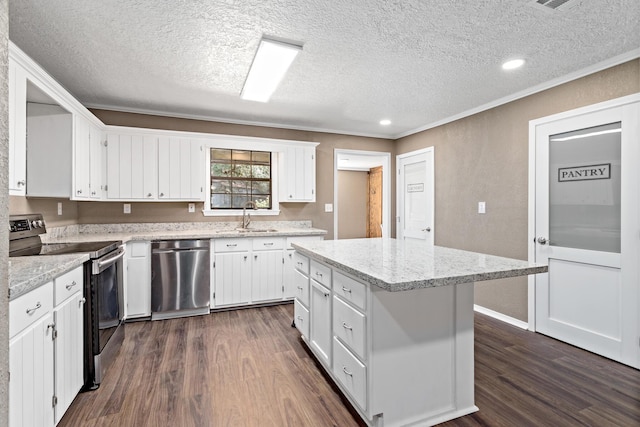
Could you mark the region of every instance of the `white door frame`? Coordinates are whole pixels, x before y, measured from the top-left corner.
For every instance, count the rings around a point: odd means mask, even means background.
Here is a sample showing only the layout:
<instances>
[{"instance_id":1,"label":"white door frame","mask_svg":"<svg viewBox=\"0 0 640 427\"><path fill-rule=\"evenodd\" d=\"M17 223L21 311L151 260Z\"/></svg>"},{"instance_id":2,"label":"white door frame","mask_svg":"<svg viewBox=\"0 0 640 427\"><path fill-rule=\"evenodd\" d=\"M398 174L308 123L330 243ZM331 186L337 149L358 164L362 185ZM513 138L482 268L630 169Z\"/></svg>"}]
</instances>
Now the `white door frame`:
<instances>
[{"instance_id":1,"label":"white door frame","mask_svg":"<svg viewBox=\"0 0 640 427\"><path fill-rule=\"evenodd\" d=\"M435 244L435 234L436 230L435 223L435 148L432 146L410 152L401 154L396 156L397 181L396 182L396 239L403 239L402 230L398 225L400 222L404 209L403 188L401 188L401 181L399 177L401 173L400 166L400 160L409 157L432 152L433 165L430 176L426 176L431 180L433 199L431 205L431 219L432 217L431 233L434 244Z\"/></svg>"},{"instance_id":2,"label":"white door frame","mask_svg":"<svg viewBox=\"0 0 640 427\"><path fill-rule=\"evenodd\" d=\"M338 202L338 170L350 170L346 168L339 168L338 161L339 154L344 154L357 156L374 157L383 157L382 168L383 180L382 221L382 238L389 238L391 235L391 159L391 153L387 152L341 149L336 148L334 151L334 197L333 204L334 226L334 240L338 240L338 211L339 207ZM366 170L364 169L349 169L352 170Z\"/></svg>"},{"instance_id":3,"label":"white door frame","mask_svg":"<svg viewBox=\"0 0 640 427\"><path fill-rule=\"evenodd\" d=\"M636 102L640 102L640 93L639 93L575 109L530 121L529 124L529 170L528 203L528 259L531 263L535 261L536 246L533 240L537 237L535 234L536 214L535 216L536 176L536 128L540 125L577 116L582 114L591 113ZM528 329L535 332L535 303L536 299L535 288L535 277L531 274L528 278ZM636 147L636 153L624 153L624 155L635 155L637 159L639 150ZM637 122L635 126L640 126Z\"/></svg>"}]
</instances>

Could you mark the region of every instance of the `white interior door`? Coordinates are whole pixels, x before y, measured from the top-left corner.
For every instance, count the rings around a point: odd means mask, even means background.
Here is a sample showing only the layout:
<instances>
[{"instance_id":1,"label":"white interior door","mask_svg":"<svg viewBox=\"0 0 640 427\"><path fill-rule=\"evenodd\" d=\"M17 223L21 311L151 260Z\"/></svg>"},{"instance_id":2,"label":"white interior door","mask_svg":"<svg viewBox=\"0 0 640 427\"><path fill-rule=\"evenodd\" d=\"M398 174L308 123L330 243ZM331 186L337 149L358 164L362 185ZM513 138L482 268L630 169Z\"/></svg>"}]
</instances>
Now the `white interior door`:
<instances>
[{"instance_id":1,"label":"white interior door","mask_svg":"<svg viewBox=\"0 0 640 427\"><path fill-rule=\"evenodd\" d=\"M638 367L640 363L638 344L639 270L640 252L639 177L638 120L640 109L636 103L585 113L540 124L535 127L535 261L549 264L549 273L535 276L535 327L537 331L624 363Z\"/></svg>"},{"instance_id":2,"label":"white interior door","mask_svg":"<svg viewBox=\"0 0 640 427\"><path fill-rule=\"evenodd\" d=\"M398 170L398 185L397 189L398 207L398 239L414 239L425 240L432 244L434 243L434 147L429 148L397 156L396 162Z\"/></svg>"}]
</instances>

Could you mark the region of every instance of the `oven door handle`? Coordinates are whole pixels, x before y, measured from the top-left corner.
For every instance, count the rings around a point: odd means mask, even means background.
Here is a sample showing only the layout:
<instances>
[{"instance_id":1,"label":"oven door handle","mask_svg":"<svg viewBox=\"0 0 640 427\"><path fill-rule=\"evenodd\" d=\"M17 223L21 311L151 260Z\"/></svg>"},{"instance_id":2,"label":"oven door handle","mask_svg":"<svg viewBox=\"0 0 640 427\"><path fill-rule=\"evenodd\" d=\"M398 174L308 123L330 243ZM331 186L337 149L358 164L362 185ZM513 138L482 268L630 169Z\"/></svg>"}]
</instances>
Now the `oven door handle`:
<instances>
[{"instance_id":1,"label":"oven door handle","mask_svg":"<svg viewBox=\"0 0 640 427\"><path fill-rule=\"evenodd\" d=\"M114 263L115 262L121 258L124 257L125 253L126 253L124 245L119 246L119 253L113 256L103 260L97 260L94 265L94 271L96 270L99 272L103 270L103 267L107 266Z\"/></svg>"}]
</instances>

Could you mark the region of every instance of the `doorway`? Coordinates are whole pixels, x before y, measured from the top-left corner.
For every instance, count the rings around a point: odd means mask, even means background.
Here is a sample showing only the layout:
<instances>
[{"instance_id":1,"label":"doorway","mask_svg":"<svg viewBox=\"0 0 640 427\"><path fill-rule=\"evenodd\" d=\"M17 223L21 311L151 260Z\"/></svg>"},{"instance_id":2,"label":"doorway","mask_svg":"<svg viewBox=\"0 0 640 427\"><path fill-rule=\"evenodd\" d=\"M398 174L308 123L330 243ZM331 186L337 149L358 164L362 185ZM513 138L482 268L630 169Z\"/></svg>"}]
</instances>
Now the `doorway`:
<instances>
[{"instance_id":1,"label":"doorway","mask_svg":"<svg viewBox=\"0 0 640 427\"><path fill-rule=\"evenodd\" d=\"M529 320L531 329L634 367L640 367L639 333L640 281L640 241L637 236L640 225L640 194L638 190L640 157L638 119L640 115L640 96L631 96L537 120L530 123L530 260L549 265L549 273L531 276L529 294L530 305Z\"/></svg>"},{"instance_id":2,"label":"doorway","mask_svg":"<svg viewBox=\"0 0 640 427\"><path fill-rule=\"evenodd\" d=\"M434 146L396 156L396 166L398 170L397 201L398 230L397 235L398 239L411 239L424 240L433 245L435 229L434 224Z\"/></svg>"},{"instance_id":3,"label":"doorway","mask_svg":"<svg viewBox=\"0 0 640 427\"><path fill-rule=\"evenodd\" d=\"M383 152L340 149L334 149L334 239L360 237L366 237L369 232L369 228L376 229L378 235L370 237L391 237L391 154ZM373 167L375 173L381 175L381 187L374 196L379 196L379 208L374 206L378 214L370 218L370 192L369 177ZM358 214L353 209L354 202L358 208ZM353 186L357 186L357 191Z\"/></svg>"}]
</instances>

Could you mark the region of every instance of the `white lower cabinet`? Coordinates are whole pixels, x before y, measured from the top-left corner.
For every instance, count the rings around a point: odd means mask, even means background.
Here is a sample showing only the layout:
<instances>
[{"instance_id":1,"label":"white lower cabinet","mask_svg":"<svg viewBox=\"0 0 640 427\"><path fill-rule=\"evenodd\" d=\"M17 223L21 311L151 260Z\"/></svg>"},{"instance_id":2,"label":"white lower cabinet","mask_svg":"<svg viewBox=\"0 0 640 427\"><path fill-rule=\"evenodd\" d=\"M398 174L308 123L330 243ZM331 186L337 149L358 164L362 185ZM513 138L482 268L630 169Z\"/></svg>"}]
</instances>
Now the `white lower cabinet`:
<instances>
[{"instance_id":1,"label":"white lower cabinet","mask_svg":"<svg viewBox=\"0 0 640 427\"><path fill-rule=\"evenodd\" d=\"M251 299L251 282L250 239L214 239L212 242L212 251L213 263L211 272L212 276L212 290L211 301L214 308L248 304Z\"/></svg>"},{"instance_id":2,"label":"white lower cabinet","mask_svg":"<svg viewBox=\"0 0 640 427\"><path fill-rule=\"evenodd\" d=\"M251 299L253 303L275 300L281 300L283 297L283 280L284 256L283 251L284 239L279 237L270 238L268 237L252 238L252 280Z\"/></svg>"},{"instance_id":3,"label":"white lower cabinet","mask_svg":"<svg viewBox=\"0 0 640 427\"><path fill-rule=\"evenodd\" d=\"M315 350L321 361L330 367L331 363L332 324L331 320L331 291L312 278L310 281L310 305L309 309L310 319L310 326L309 339L311 347Z\"/></svg>"},{"instance_id":4,"label":"white lower cabinet","mask_svg":"<svg viewBox=\"0 0 640 427\"><path fill-rule=\"evenodd\" d=\"M126 318L129 319L151 316L151 250L149 241L127 242L126 255L127 253L126 266Z\"/></svg>"},{"instance_id":5,"label":"white lower cabinet","mask_svg":"<svg viewBox=\"0 0 640 427\"><path fill-rule=\"evenodd\" d=\"M59 422L83 385L83 316L84 308L83 287L83 267L79 267L10 302L9 310L10 322L10 426L53 426Z\"/></svg>"},{"instance_id":6,"label":"white lower cabinet","mask_svg":"<svg viewBox=\"0 0 640 427\"><path fill-rule=\"evenodd\" d=\"M53 283L49 282L37 289L10 302L10 315L9 370L10 374L9 389L9 427L36 426L53 426L55 422L54 417L54 342L52 338L54 329L53 316Z\"/></svg>"}]
</instances>

